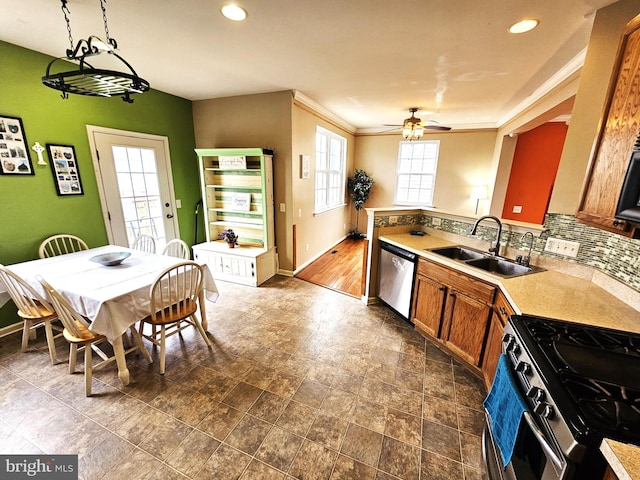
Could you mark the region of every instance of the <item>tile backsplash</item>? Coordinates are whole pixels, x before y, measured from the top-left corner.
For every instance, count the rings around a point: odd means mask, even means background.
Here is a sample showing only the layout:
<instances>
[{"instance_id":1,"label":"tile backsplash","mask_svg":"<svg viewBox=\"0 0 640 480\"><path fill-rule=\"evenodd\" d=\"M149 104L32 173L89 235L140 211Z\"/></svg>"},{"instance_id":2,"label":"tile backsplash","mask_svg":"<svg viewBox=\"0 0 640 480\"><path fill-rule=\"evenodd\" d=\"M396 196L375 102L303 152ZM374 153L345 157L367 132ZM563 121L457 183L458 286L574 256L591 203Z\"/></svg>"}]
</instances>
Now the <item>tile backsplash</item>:
<instances>
[{"instance_id":1,"label":"tile backsplash","mask_svg":"<svg viewBox=\"0 0 640 480\"><path fill-rule=\"evenodd\" d=\"M640 292L640 240L627 238L578 223L573 215L552 213L545 216L544 232L535 238L532 252L538 255L555 258L584 265L595 268ZM374 228L407 225L425 226L445 232L470 237L471 222L439 217L435 214L416 213L407 215L393 215L394 224L389 223L389 216L375 216L374 221ZM550 237L578 242L580 246L576 259L544 251L546 240ZM503 230L501 245L524 251L528 250L529 240L521 241L522 234ZM487 242L495 240L496 227L487 222L478 228L476 237Z\"/></svg>"}]
</instances>

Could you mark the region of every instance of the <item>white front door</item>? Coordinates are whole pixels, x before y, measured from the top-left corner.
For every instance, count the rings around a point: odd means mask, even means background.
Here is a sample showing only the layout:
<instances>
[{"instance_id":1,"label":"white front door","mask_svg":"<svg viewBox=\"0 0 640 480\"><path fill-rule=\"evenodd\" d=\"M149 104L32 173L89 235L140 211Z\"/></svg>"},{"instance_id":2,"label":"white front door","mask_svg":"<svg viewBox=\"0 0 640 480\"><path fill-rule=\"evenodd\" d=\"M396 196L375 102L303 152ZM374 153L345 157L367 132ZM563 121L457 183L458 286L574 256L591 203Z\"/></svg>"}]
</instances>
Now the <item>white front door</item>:
<instances>
[{"instance_id":1,"label":"white front door","mask_svg":"<svg viewBox=\"0 0 640 480\"><path fill-rule=\"evenodd\" d=\"M168 141L166 137L136 133L91 126L87 126L105 223L110 244L131 246L139 235L144 234L153 236L156 242L156 251L161 252L167 241L178 237L178 230L168 145Z\"/></svg>"}]
</instances>

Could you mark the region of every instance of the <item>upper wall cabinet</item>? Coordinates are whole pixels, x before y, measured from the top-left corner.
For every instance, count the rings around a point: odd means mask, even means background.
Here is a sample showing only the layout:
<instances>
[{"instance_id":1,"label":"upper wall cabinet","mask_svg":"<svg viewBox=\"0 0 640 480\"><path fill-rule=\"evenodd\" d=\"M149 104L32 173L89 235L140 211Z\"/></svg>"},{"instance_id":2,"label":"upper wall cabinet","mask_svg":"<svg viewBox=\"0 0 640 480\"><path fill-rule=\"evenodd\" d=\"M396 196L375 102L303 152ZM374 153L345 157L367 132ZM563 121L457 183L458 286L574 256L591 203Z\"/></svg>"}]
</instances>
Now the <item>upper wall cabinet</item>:
<instances>
[{"instance_id":1,"label":"upper wall cabinet","mask_svg":"<svg viewBox=\"0 0 640 480\"><path fill-rule=\"evenodd\" d=\"M598 136L592 153L578 210L576 216L579 221L608 231L636 238L640 237L640 227L615 218L616 207L635 141L640 131L640 15L628 24L622 36L607 96L607 101L600 124Z\"/></svg>"}]
</instances>

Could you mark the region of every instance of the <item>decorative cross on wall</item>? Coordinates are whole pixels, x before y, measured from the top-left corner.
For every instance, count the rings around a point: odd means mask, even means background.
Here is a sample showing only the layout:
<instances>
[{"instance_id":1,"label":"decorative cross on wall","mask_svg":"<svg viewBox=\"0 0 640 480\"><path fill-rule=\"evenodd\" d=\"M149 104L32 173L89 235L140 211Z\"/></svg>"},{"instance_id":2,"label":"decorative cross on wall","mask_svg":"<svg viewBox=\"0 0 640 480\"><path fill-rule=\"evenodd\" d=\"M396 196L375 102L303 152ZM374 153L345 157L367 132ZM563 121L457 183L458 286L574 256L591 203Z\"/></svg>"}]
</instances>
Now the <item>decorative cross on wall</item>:
<instances>
[{"instance_id":1,"label":"decorative cross on wall","mask_svg":"<svg viewBox=\"0 0 640 480\"><path fill-rule=\"evenodd\" d=\"M43 158L42 153L45 149L45 148L40 145L39 142L35 142L34 146L31 148L37 153L38 159L38 164L41 165L46 165L46 163Z\"/></svg>"}]
</instances>

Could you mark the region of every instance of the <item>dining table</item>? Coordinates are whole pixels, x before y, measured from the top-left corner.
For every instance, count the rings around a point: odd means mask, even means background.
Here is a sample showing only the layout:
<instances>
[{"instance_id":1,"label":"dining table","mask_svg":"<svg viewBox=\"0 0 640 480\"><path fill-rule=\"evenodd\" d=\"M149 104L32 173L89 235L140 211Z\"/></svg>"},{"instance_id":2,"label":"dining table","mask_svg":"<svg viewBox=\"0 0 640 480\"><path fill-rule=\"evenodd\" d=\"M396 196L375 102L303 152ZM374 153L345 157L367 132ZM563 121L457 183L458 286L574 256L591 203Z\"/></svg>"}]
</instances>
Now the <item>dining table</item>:
<instances>
[{"instance_id":1,"label":"dining table","mask_svg":"<svg viewBox=\"0 0 640 480\"><path fill-rule=\"evenodd\" d=\"M119 378L123 385L128 385L130 380L124 352L123 336L129 328L150 314L150 288L161 272L185 260L165 255L143 252L115 245L107 245L72 253L18 263L5 266L21 277L39 293L46 297L46 292L36 277L40 276L66 298L76 311L86 317L90 322L90 330L104 336L112 344L117 365ZM202 263L203 271L203 287L199 299L202 326L206 332L208 328L205 299L215 302L218 297L218 290L214 280L206 264ZM125 252L131 253L121 264L106 266L96 261L102 254ZM147 350L144 356L151 360Z\"/></svg>"}]
</instances>

